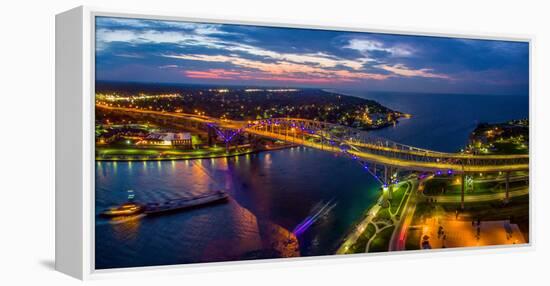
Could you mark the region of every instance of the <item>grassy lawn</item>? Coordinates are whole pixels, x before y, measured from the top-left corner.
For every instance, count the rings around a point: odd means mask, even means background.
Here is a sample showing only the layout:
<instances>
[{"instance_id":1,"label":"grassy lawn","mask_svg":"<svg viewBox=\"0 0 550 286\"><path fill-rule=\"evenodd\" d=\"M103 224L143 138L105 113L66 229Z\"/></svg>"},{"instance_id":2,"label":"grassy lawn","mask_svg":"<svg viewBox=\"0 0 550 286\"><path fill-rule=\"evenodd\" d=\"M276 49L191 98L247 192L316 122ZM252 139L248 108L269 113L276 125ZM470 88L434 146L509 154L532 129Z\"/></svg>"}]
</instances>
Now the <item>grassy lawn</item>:
<instances>
[{"instance_id":1,"label":"grassy lawn","mask_svg":"<svg viewBox=\"0 0 550 286\"><path fill-rule=\"evenodd\" d=\"M484 220L504 220L509 219L518 221L527 220L528 222L529 208L529 196L523 196L511 198L508 204L504 205L500 201L480 202L466 203L465 206L464 212L474 217L478 217ZM441 204L441 207L447 212L453 212L460 207L460 203L454 203L452 204Z\"/></svg>"},{"instance_id":2,"label":"grassy lawn","mask_svg":"<svg viewBox=\"0 0 550 286\"><path fill-rule=\"evenodd\" d=\"M416 225L421 224L422 217L426 217L431 216L434 211L434 207L431 205L427 203L423 202L418 202L420 203L417 203L412 224Z\"/></svg>"},{"instance_id":3,"label":"grassy lawn","mask_svg":"<svg viewBox=\"0 0 550 286\"><path fill-rule=\"evenodd\" d=\"M369 224L366 229L352 246L349 248L348 253L364 253L366 248L367 243L372 236L375 232L375 227L371 224Z\"/></svg>"},{"instance_id":4,"label":"grassy lawn","mask_svg":"<svg viewBox=\"0 0 550 286\"><path fill-rule=\"evenodd\" d=\"M163 154L168 155L197 155L214 154L218 154L225 153L225 149L200 149L196 150L174 150L164 151Z\"/></svg>"},{"instance_id":5,"label":"grassy lawn","mask_svg":"<svg viewBox=\"0 0 550 286\"><path fill-rule=\"evenodd\" d=\"M416 250L420 249L420 245L419 244L420 238L422 231L421 229L409 229L407 233L407 237L405 247L406 250Z\"/></svg>"},{"instance_id":6,"label":"grassy lawn","mask_svg":"<svg viewBox=\"0 0 550 286\"><path fill-rule=\"evenodd\" d=\"M429 195L456 195L461 193L461 184L457 184L457 179L445 178L435 178L426 182L425 187L424 194ZM503 182L476 182L475 179L473 185L474 189L472 193L471 188L466 188L465 191L468 194L484 194L497 193L502 191L500 186Z\"/></svg>"},{"instance_id":7,"label":"grassy lawn","mask_svg":"<svg viewBox=\"0 0 550 286\"><path fill-rule=\"evenodd\" d=\"M105 159L107 160L112 159L125 160L123 159L138 160L157 159L157 157L161 156L166 159L181 159L204 158L222 156L226 154L225 148L219 147L212 147L204 149L179 150L168 147L142 148L128 147L120 148L112 147L96 147L96 156L100 159ZM246 150L246 152L242 150L235 152L235 150L231 150L229 155L236 155L248 152L251 150Z\"/></svg>"},{"instance_id":8,"label":"grassy lawn","mask_svg":"<svg viewBox=\"0 0 550 286\"><path fill-rule=\"evenodd\" d=\"M443 190L445 190L445 193L452 193L456 192L460 193L461 189L461 185L451 185L453 181L449 178L435 178L426 182L425 185L424 194L429 195L438 195L443 194Z\"/></svg>"},{"instance_id":9,"label":"grassy lawn","mask_svg":"<svg viewBox=\"0 0 550 286\"><path fill-rule=\"evenodd\" d=\"M105 148L97 147L95 152L99 155L113 156L114 155L129 155L136 156L140 155L145 156L157 155L161 152L166 151L166 149L162 150L154 149L129 148Z\"/></svg>"},{"instance_id":10,"label":"grassy lawn","mask_svg":"<svg viewBox=\"0 0 550 286\"><path fill-rule=\"evenodd\" d=\"M386 220L391 222L391 215L389 211L389 208L381 208L378 212L375 219L373 220L378 221L384 221Z\"/></svg>"},{"instance_id":11,"label":"grassy lawn","mask_svg":"<svg viewBox=\"0 0 550 286\"><path fill-rule=\"evenodd\" d=\"M388 251L390 239L394 229L394 225L383 230L378 234L376 236L373 240L370 245L369 252L384 252Z\"/></svg>"},{"instance_id":12,"label":"grassy lawn","mask_svg":"<svg viewBox=\"0 0 550 286\"><path fill-rule=\"evenodd\" d=\"M410 187L411 184L408 182L406 183L401 185L398 189L393 191L392 196L392 198L390 202L390 209L392 213L396 213L402 201L402 200L406 200L407 196L406 192ZM396 214L399 216L400 212Z\"/></svg>"},{"instance_id":13,"label":"grassy lawn","mask_svg":"<svg viewBox=\"0 0 550 286\"><path fill-rule=\"evenodd\" d=\"M523 148L521 144L517 144L513 142L508 142L505 141L501 142L494 142L493 144L496 150L490 153L495 154L528 154L529 152L528 148L524 147Z\"/></svg>"}]
</instances>

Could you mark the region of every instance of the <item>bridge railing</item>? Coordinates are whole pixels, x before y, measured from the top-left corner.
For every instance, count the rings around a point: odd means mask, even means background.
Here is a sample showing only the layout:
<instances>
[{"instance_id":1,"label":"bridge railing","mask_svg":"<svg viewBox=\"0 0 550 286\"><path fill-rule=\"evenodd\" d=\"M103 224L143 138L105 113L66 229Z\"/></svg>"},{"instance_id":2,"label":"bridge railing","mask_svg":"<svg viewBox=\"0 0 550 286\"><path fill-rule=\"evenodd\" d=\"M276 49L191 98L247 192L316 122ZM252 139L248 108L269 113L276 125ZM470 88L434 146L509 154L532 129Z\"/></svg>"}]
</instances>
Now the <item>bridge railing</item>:
<instances>
[{"instance_id":1,"label":"bridge railing","mask_svg":"<svg viewBox=\"0 0 550 286\"><path fill-rule=\"evenodd\" d=\"M265 132L269 132L269 126L274 124L280 127L283 127L283 131L276 129L279 133L284 132L289 128L298 128L298 133L291 132L286 135L303 139L305 133L307 137L318 137L321 142L330 142L354 148L356 152L366 152L370 154L407 161L438 164L448 166L489 166L516 165L520 164L529 165L529 155L479 155L455 153L448 153L429 150L398 143L396 142L372 135L367 132L347 127L308 120L278 118L274 119L256 121L247 128L257 129L266 128Z\"/></svg>"},{"instance_id":2,"label":"bridge railing","mask_svg":"<svg viewBox=\"0 0 550 286\"><path fill-rule=\"evenodd\" d=\"M259 130L263 128L263 132L274 132L287 138L292 137L303 140L307 137L314 140L320 140L321 147L331 145L333 148L352 145L356 152L361 152L381 157L397 159L401 161L416 162L454 166L474 166L522 165L522 168L529 165L529 155L480 155L447 153L424 149L399 143L376 136L369 132L337 124L305 119L291 118L275 118L244 122L240 121L225 120L189 114L111 107L97 106L101 108L114 109L124 112L137 113L155 117L169 117L176 120L188 120L204 124L214 124L222 128L234 129L238 132L244 132L255 129Z\"/></svg>"}]
</instances>

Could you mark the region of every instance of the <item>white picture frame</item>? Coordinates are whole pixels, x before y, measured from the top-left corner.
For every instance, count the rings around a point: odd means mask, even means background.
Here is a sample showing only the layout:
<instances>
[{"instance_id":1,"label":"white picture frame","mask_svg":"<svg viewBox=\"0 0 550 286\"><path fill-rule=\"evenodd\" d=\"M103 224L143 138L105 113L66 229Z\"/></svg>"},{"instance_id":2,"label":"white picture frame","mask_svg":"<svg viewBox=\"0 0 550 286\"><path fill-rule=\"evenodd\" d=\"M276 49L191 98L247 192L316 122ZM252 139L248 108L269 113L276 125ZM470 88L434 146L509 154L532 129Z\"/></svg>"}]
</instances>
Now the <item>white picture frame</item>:
<instances>
[{"instance_id":1,"label":"white picture frame","mask_svg":"<svg viewBox=\"0 0 550 286\"><path fill-rule=\"evenodd\" d=\"M150 19L232 24L257 25L265 26L382 33L406 35L416 35L498 40L504 40L528 42L530 47L530 63L532 58L533 36L446 33L441 31L415 31L352 27L331 27L311 25L302 23L274 23L251 20L210 19L186 17L175 13L150 14L137 12L119 11L81 6L56 15L56 80L55 84L56 100L55 107L56 135L56 157L55 169L56 193L55 268L59 271L76 278L84 280L112 275L123 272L130 273L146 270L156 272L160 269L167 269L177 272L184 272L193 269L202 269L202 266L223 266L275 262L308 264L320 260L341 258L350 259L358 255L312 257L278 260L264 260L208 263L182 265L105 270L95 270L94 265L94 157L95 144L94 139L94 66L95 52L94 41L95 31L94 20L96 16L109 16ZM534 189L530 179L530 239L528 244L517 247L501 246L477 248L440 250L437 255L452 255L456 251L477 253L481 252L522 251L533 248L534 240L532 219L533 209ZM428 254L408 250L406 256L433 255L433 251ZM395 257L394 253L359 255L365 257L373 257L388 256ZM530 116L532 120L532 94L530 90ZM531 120L530 133L535 128ZM534 153L530 148L530 157ZM532 77L530 73L530 87Z\"/></svg>"}]
</instances>

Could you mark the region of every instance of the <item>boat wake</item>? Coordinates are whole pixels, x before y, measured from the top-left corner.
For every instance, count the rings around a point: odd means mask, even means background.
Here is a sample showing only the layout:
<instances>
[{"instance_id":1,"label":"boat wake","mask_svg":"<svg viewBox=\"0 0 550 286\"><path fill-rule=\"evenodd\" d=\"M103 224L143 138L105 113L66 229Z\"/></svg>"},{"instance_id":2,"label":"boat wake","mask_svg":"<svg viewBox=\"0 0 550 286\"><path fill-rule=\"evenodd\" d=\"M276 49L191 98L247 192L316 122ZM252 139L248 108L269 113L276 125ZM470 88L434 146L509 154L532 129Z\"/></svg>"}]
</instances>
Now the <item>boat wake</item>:
<instances>
[{"instance_id":1,"label":"boat wake","mask_svg":"<svg viewBox=\"0 0 550 286\"><path fill-rule=\"evenodd\" d=\"M329 214L332 209L338 204L334 202L334 198L325 203L321 201L316 204L308 216L294 228L293 233L296 237L303 233L319 220Z\"/></svg>"}]
</instances>

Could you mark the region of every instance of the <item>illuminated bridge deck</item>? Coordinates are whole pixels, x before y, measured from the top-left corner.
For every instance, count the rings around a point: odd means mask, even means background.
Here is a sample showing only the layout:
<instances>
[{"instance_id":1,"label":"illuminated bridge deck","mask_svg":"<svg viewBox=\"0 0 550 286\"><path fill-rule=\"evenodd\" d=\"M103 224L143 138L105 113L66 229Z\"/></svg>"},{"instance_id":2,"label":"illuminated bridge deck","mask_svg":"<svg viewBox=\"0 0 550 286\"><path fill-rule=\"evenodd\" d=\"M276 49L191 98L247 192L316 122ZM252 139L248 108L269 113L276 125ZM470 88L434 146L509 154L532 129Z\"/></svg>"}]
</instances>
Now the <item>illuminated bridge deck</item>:
<instances>
[{"instance_id":1,"label":"illuminated bridge deck","mask_svg":"<svg viewBox=\"0 0 550 286\"><path fill-rule=\"evenodd\" d=\"M302 119L290 118L276 118L251 122L225 120L204 116L190 114L105 106L101 105L95 105L99 108L116 111L135 116L142 116L179 122L186 121L215 127L221 129L230 129L237 133L242 132L293 143L329 152L339 153L343 152L355 159L377 164L418 171L450 171L458 173L476 173L523 171L529 169L529 155L474 155L470 154L438 152L401 144L381 138L371 136L366 132L334 124Z\"/></svg>"}]
</instances>

